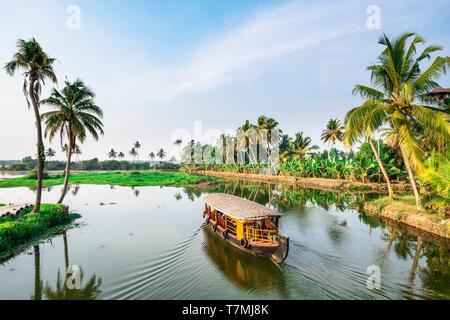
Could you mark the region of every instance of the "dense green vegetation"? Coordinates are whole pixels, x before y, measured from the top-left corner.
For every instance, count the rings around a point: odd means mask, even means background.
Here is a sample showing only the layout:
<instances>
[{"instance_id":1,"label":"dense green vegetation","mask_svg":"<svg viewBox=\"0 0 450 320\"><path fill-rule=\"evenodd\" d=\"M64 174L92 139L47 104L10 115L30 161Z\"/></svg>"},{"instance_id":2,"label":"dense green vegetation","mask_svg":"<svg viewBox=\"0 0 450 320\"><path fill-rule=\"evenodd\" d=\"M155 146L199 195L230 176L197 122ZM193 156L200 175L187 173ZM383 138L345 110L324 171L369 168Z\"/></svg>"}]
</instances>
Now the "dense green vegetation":
<instances>
[{"instance_id":1,"label":"dense green vegetation","mask_svg":"<svg viewBox=\"0 0 450 320\"><path fill-rule=\"evenodd\" d=\"M152 169L161 170L178 171L180 165L170 162L133 162L122 160L109 160L101 161L97 158L87 160L71 162L71 170L86 171L102 171L125 170L148 170ZM37 165L37 161L31 157L27 156L17 163L10 165L0 167L0 171L29 171L35 169ZM65 170L66 162L53 160L45 162L45 171L61 171Z\"/></svg>"},{"instance_id":2,"label":"dense green vegetation","mask_svg":"<svg viewBox=\"0 0 450 320\"><path fill-rule=\"evenodd\" d=\"M194 185L206 181L214 181L215 179L177 172L143 171L131 171L129 172L96 172L76 173L70 176L69 183L74 184L99 184L129 186L177 186ZM36 185L36 180L24 177L10 179L0 180L0 187L32 187ZM43 180L43 186L52 186L64 184L64 175L53 175L48 178Z\"/></svg>"},{"instance_id":3,"label":"dense green vegetation","mask_svg":"<svg viewBox=\"0 0 450 320\"><path fill-rule=\"evenodd\" d=\"M6 217L0 218L0 261L35 242L45 237L56 233L73 222L81 216L77 214L68 213L68 208L61 205L42 204L40 214L32 213L33 208L23 209L19 217Z\"/></svg>"},{"instance_id":4,"label":"dense green vegetation","mask_svg":"<svg viewBox=\"0 0 450 320\"><path fill-rule=\"evenodd\" d=\"M436 45L426 46L421 52L418 47L426 42L422 37L414 33L405 33L391 40L385 34L379 40L382 50L375 64L366 68L371 74L371 86L356 85L353 93L365 99L362 105L352 109L346 114L344 127L338 119L331 119L322 134L321 139L333 147L338 141L343 143L348 152L344 152L333 149L320 152L309 137L300 132L291 137L278 128L278 122L274 119L261 116L254 125L249 120L236 130L236 136L222 135L215 146L192 141L183 149L184 170L192 172L199 169L248 173L265 173L307 177L329 178L363 182L368 181L386 183L390 199L396 198L392 181L404 181L410 184L418 210L424 205L430 208L450 212L449 154L445 154L450 136L450 109L449 90L440 88L437 82L450 66L450 57L437 57L424 67L424 62L431 59L432 54L443 49ZM270 150L276 150L280 160L270 157ZM268 158L261 157L260 150L269 151ZM358 149L352 152L351 147Z\"/></svg>"}]
</instances>

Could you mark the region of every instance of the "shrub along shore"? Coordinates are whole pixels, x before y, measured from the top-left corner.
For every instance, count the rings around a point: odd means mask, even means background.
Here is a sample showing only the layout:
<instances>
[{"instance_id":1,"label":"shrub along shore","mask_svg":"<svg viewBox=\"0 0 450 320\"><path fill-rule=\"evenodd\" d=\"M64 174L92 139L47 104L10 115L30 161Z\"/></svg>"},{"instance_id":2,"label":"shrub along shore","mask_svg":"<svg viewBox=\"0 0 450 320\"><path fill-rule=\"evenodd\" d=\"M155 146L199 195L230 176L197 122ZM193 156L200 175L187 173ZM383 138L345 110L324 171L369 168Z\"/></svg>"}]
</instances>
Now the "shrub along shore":
<instances>
[{"instance_id":1,"label":"shrub along shore","mask_svg":"<svg viewBox=\"0 0 450 320\"><path fill-rule=\"evenodd\" d=\"M115 185L135 187L140 186L177 186L200 185L212 183L217 179L201 176L178 172L148 171L132 171L128 172L91 172L75 173L70 176L69 184L86 184L109 185ZM29 176L0 180L0 188L27 187L32 187L36 185L36 181L35 177ZM42 184L46 187L60 185L64 184L64 176L61 174L57 175L47 175Z\"/></svg>"},{"instance_id":2,"label":"shrub along shore","mask_svg":"<svg viewBox=\"0 0 450 320\"><path fill-rule=\"evenodd\" d=\"M61 205L43 204L41 207L41 212L37 214L32 213L33 209L32 207L22 210L19 216L9 216L0 218L0 262L3 261L45 238L53 236L70 227L74 221L81 217L80 215L68 212L68 207Z\"/></svg>"},{"instance_id":3,"label":"shrub along shore","mask_svg":"<svg viewBox=\"0 0 450 320\"><path fill-rule=\"evenodd\" d=\"M446 214L424 209L417 209L415 205L415 200L413 196L409 196L397 195L396 200L391 200L387 196L364 204L363 210L366 214L375 216L406 225L437 236L450 239L450 222ZM345 180L313 178L306 178L287 176L282 176L226 172L206 171L198 171L196 173L223 179L229 179L255 181L266 183L283 184L300 186L311 189L329 190L330 192L345 191L365 191L386 192L385 184L353 182ZM394 185L398 191L405 191L409 189L409 185L405 184Z\"/></svg>"},{"instance_id":4,"label":"shrub along shore","mask_svg":"<svg viewBox=\"0 0 450 320\"><path fill-rule=\"evenodd\" d=\"M430 211L416 208L414 198L411 196L401 196L394 200L388 198L388 197L375 200L364 204L364 212L370 215L374 215L383 218L399 223L404 224L429 233L450 239L450 222L445 215Z\"/></svg>"}]
</instances>

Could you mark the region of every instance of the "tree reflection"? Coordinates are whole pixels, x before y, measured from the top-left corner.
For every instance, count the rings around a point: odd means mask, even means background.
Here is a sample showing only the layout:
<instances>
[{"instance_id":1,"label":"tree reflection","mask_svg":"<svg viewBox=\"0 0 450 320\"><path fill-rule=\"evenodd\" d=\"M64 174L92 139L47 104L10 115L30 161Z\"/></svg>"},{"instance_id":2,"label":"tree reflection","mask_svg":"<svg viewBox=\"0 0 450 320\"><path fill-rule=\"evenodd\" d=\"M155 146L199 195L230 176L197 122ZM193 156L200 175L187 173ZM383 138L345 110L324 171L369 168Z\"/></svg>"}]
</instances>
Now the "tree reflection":
<instances>
[{"instance_id":1,"label":"tree reflection","mask_svg":"<svg viewBox=\"0 0 450 320\"><path fill-rule=\"evenodd\" d=\"M175 194L174 197L177 201L180 201L182 198L181 192L180 194L179 192Z\"/></svg>"},{"instance_id":2,"label":"tree reflection","mask_svg":"<svg viewBox=\"0 0 450 320\"><path fill-rule=\"evenodd\" d=\"M68 274L66 272L70 264L69 259L69 250L66 230L63 233L64 255L64 277L62 277L59 268L58 270L56 284L54 290L51 286L48 281L44 288L43 283L41 279L41 260L40 249L38 245L34 246L34 260L35 272L34 279L35 279L33 300L42 300L43 297L50 300L96 300L101 293L102 279L95 274L91 277L89 279L84 286L82 285L80 289L69 289L67 285ZM81 267L80 269L80 283L83 284L85 275Z\"/></svg>"},{"instance_id":3,"label":"tree reflection","mask_svg":"<svg viewBox=\"0 0 450 320\"><path fill-rule=\"evenodd\" d=\"M34 259L34 271L35 269L34 278L34 294L31 299L34 300L42 300L42 290L41 269L41 262L40 249L39 245L35 245L34 247L33 245Z\"/></svg>"}]
</instances>

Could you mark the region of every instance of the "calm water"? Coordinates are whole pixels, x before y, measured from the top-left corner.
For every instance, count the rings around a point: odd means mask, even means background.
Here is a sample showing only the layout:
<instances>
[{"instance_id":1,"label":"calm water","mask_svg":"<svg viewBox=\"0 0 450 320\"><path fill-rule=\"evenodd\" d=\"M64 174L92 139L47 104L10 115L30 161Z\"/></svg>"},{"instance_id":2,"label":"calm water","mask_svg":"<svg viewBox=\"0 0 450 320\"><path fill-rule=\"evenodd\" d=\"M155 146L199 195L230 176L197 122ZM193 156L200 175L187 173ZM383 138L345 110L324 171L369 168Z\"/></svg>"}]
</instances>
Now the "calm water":
<instances>
[{"instance_id":1,"label":"calm water","mask_svg":"<svg viewBox=\"0 0 450 320\"><path fill-rule=\"evenodd\" d=\"M323 192L257 184L227 183L209 191L229 192L274 207L283 213L281 231L290 237L290 254L280 267L268 260L243 253L226 243L204 226L202 218L203 203L201 197L205 190L151 187L134 188L84 185L72 188L67 197L67 205L83 216L78 227L31 248L0 266L0 299L50 299L73 298L100 299L411 299L450 298L450 264L448 243L430 239L394 225L387 225L374 218L368 218L357 212L359 202L370 195L341 195ZM65 265L76 265L82 268L82 290L74 291L63 290ZM34 192L26 188L0 189L0 202L18 202L33 201ZM368 290L366 268L371 265L378 265L381 270L381 290ZM44 192L45 202L57 201L61 188L56 187Z\"/></svg>"}]
</instances>

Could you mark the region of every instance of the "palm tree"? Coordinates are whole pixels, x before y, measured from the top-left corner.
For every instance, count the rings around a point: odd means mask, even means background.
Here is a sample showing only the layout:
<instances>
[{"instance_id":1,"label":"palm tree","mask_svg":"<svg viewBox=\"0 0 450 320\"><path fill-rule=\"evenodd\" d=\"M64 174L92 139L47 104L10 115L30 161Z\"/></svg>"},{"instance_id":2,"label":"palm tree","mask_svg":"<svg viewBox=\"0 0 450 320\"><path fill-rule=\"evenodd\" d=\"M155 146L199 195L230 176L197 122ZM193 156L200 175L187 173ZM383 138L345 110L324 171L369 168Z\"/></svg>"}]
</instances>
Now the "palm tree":
<instances>
[{"instance_id":1,"label":"palm tree","mask_svg":"<svg viewBox=\"0 0 450 320\"><path fill-rule=\"evenodd\" d=\"M138 153L134 147L129 151L129 155L133 157L134 158L136 158L138 154Z\"/></svg>"},{"instance_id":2,"label":"palm tree","mask_svg":"<svg viewBox=\"0 0 450 320\"><path fill-rule=\"evenodd\" d=\"M255 130L255 125L251 124L249 120L247 120L238 130L237 138L238 148L240 150L244 149L246 155L247 155L249 162L252 161L256 161L256 156L252 147L251 147L253 143L255 143L254 139L256 139L256 137L251 137L252 130ZM245 158L243 163L247 162Z\"/></svg>"},{"instance_id":3,"label":"palm tree","mask_svg":"<svg viewBox=\"0 0 450 320\"><path fill-rule=\"evenodd\" d=\"M56 153L55 150L51 149L53 148L48 148L45 153L45 156L51 160L54 156L55 158Z\"/></svg>"},{"instance_id":4,"label":"palm tree","mask_svg":"<svg viewBox=\"0 0 450 320\"><path fill-rule=\"evenodd\" d=\"M312 141L310 137L308 136L304 137L303 132L299 132L295 134L295 138L291 143L291 151L299 161L301 159L307 154L310 153L314 150L316 150L319 148L315 145L311 146Z\"/></svg>"},{"instance_id":5,"label":"palm tree","mask_svg":"<svg viewBox=\"0 0 450 320\"><path fill-rule=\"evenodd\" d=\"M109 153L108 151L108 157L111 159L115 159L117 158L117 154L115 150L113 149L111 149Z\"/></svg>"},{"instance_id":6,"label":"palm tree","mask_svg":"<svg viewBox=\"0 0 450 320\"><path fill-rule=\"evenodd\" d=\"M79 155L83 154L82 153L82 152L78 144L75 144L74 151L73 149L73 154L77 156L78 161L80 161Z\"/></svg>"},{"instance_id":7,"label":"palm tree","mask_svg":"<svg viewBox=\"0 0 450 320\"><path fill-rule=\"evenodd\" d=\"M55 59L48 56L36 40L33 38L27 41L21 39L17 41L17 51L14 55L11 61L6 64L4 68L9 75L13 76L19 69L23 69L25 78L23 85L23 91L29 108L32 106L35 118L35 124L37 132L37 178L36 197L34 211L37 214L40 210L42 194L42 179L44 166L45 156L42 132L41 119L39 108L40 106L40 97L42 86L47 78L54 83L58 82L54 71L53 66Z\"/></svg>"},{"instance_id":8,"label":"palm tree","mask_svg":"<svg viewBox=\"0 0 450 320\"><path fill-rule=\"evenodd\" d=\"M268 155L269 164L270 166L271 159L270 154L271 156L271 147L279 143L279 136L276 142L274 139L275 138L273 135L274 131L278 126L279 124L275 119L266 117L267 116L260 116L258 119L258 130L259 128L258 137L258 145L260 148L260 144L264 141L263 132L268 135L265 138L267 139L266 144L267 146L266 151L267 157Z\"/></svg>"},{"instance_id":9,"label":"palm tree","mask_svg":"<svg viewBox=\"0 0 450 320\"><path fill-rule=\"evenodd\" d=\"M414 33L406 33L391 41L385 34L380 38L379 43L385 47L383 51L378 58L378 63L367 68L371 71L371 79L373 87L357 85L354 90L354 94L358 94L368 100L361 106L353 109L347 114L345 140L347 145L353 145L360 136L366 136L371 141L371 135L381 128L386 127L390 128L389 140L393 141L398 148L405 164L418 209L422 207L420 196L413 173L423 170L423 149L419 141L425 137L433 142L440 136L448 139L450 135L449 114L431 105L426 105L426 94L438 86L436 81L447 69L450 64L450 57L437 57L423 72L421 66L423 60L431 58L431 53L441 50L439 46L433 45L426 47L421 54L417 54L417 45L425 42L422 37ZM385 179L389 180L386 174Z\"/></svg>"},{"instance_id":10,"label":"palm tree","mask_svg":"<svg viewBox=\"0 0 450 320\"><path fill-rule=\"evenodd\" d=\"M139 150L141 147L141 145L139 141L136 141L133 146L136 152L136 156L139 160Z\"/></svg>"},{"instance_id":11,"label":"palm tree","mask_svg":"<svg viewBox=\"0 0 450 320\"><path fill-rule=\"evenodd\" d=\"M161 148L157 153L157 155L160 159L162 161L166 155L166 154L165 150Z\"/></svg>"},{"instance_id":12,"label":"palm tree","mask_svg":"<svg viewBox=\"0 0 450 320\"><path fill-rule=\"evenodd\" d=\"M181 144L182 146L183 140L180 138L176 139L174 142L174 146L178 148L180 148ZM182 157L181 154L181 150L179 150L180 155L180 159Z\"/></svg>"},{"instance_id":13,"label":"palm tree","mask_svg":"<svg viewBox=\"0 0 450 320\"><path fill-rule=\"evenodd\" d=\"M324 143L329 143L331 148L335 145L336 141L342 141L344 133L344 128L339 120L335 119L331 119L328 123L326 128L322 133L321 138Z\"/></svg>"},{"instance_id":14,"label":"palm tree","mask_svg":"<svg viewBox=\"0 0 450 320\"><path fill-rule=\"evenodd\" d=\"M99 133L103 135L103 124L100 119L104 116L101 108L95 104L94 100L95 96L94 92L81 81L78 79L73 82L65 81L65 87L60 91L54 88L51 93L50 97L42 101L42 103L52 106L55 110L43 114L42 117L46 124L45 135L49 137L50 141L58 134L62 139L64 138L68 140L67 158L63 191L57 203L62 203L66 194L68 186L70 173L70 165L72 154L77 154L82 153L77 145L77 140L83 143L89 133L97 141L99 137Z\"/></svg>"},{"instance_id":15,"label":"palm tree","mask_svg":"<svg viewBox=\"0 0 450 320\"><path fill-rule=\"evenodd\" d=\"M152 151L149 155L150 160L153 161L155 158L155 153L153 152Z\"/></svg>"},{"instance_id":16,"label":"palm tree","mask_svg":"<svg viewBox=\"0 0 450 320\"><path fill-rule=\"evenodd\" d=\"M178 146L182 145L183 142L181 138L179 138L174 141L174 145L178 147Z\"/></svg>"},{"instance_id":17,"label":"palm tree","mask_svg":"<svg viewBox=\"0 0 450 320\"><path fill-rule=\"evenodd\" d=\"M117 155L118 158L122 160L123 160L123 159L125 156L123 152L119 152Z\"/></svg>"}]
</instances>

